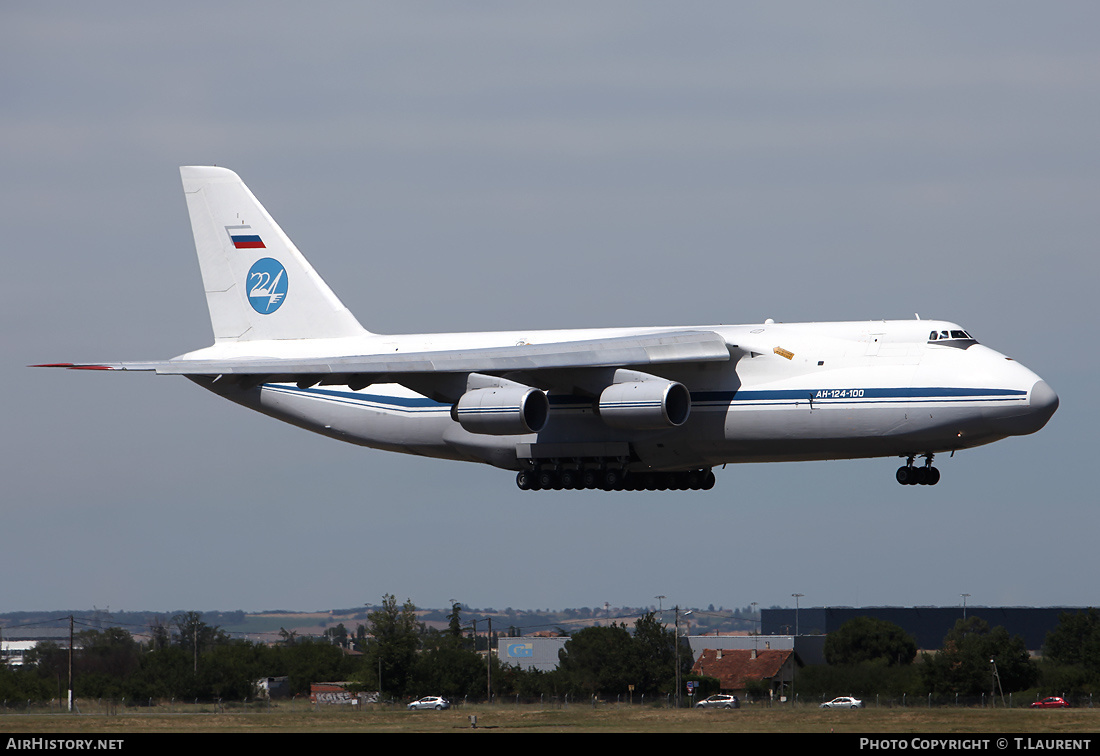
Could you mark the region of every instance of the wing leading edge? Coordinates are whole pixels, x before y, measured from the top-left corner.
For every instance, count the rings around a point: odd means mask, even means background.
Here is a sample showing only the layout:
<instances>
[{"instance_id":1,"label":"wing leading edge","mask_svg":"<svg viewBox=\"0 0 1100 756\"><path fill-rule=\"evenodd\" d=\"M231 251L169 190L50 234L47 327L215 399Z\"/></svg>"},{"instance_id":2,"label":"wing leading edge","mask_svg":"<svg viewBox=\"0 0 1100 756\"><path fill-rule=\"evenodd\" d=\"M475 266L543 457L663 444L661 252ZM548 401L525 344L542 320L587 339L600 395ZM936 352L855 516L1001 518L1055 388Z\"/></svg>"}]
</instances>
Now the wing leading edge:
<instances>
[{"instance_id":1,"label":"wing leading edge","mask_svg":"<svg viewBox=\"0 0 1100 756\"><path fill-rule=\"evenodd\" d=\"M296 382L335 385L369 385L384 376L387 381L400 382L399 375L425 376L434 373L479 373L492 374L509 372L654 365L658 364L729 361L730 351L724 338L714 331L678 331L590 340L471 349L301 358L246 357L229 359L178 359L156 362L91 363L58 363L35 366L93 370L152 371L162 375L207 376L251 376L261 378L263 382Z\"/></svg>"}]
</instances>

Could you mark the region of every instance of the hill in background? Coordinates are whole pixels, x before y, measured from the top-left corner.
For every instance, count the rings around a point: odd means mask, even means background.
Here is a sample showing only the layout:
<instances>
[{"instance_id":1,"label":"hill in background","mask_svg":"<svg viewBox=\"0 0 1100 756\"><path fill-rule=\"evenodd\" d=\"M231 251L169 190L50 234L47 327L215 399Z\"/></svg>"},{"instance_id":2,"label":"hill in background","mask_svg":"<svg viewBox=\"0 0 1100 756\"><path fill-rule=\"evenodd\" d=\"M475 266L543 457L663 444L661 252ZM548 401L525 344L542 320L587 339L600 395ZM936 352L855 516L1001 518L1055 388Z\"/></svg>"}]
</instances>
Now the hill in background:
<instances>
[{"instance_id":1,"label":"hill in background","mask_svg":"<svg viewBox=\"0 0 1100 756\"><path fill-rule=\"evenodd\" d=\"M309 612L286 610L268 610L259 612L229 611L202 611L202 621L235 637L256 641L278 641L284 632L293 632L299 637L321 637L326 631L341 624L353 635L359 625L368 626L368 616L381 605L365 605L360 607ZM461 605L461 622L467 628L476 620L479 635L485 633L491 623L494 634L506 636L550 632L571 633L588 626L618 623L630 626L645 612L658 611L657 607L614 607L530 610L473 608ZM70 614L76 631L120 627L137 636L147 636L156 625L172 626L174 617L190 610L163 612L135 611L114 611L95 609L0 613L0 627L6 637L67 635ZM722 633L748 633L758 628L758 618L753 617L751 607L730 610L712 605L706 609L683 609L680 614L681 628L694 635ZM418 618L427 628L447 628L450 609L417 609ZM669 625L675 621L674 609L662 608L660 619Z\"/></svg>"}]
</instances>

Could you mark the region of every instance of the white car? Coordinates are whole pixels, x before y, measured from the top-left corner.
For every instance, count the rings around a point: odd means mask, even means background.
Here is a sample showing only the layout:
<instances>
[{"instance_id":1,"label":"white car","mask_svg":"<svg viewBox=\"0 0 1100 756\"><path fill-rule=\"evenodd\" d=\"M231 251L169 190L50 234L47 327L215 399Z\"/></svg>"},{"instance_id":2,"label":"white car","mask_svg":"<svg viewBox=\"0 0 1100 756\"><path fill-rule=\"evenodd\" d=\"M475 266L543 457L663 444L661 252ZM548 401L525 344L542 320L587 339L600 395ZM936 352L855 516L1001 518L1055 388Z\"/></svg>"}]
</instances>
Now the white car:
<instances>
[{"instance_id":1,"label":"white car","mask_svg":"<svg viewBox=\"0 0 1100 756\"><path fill-rule=\"evenodd\" d=\"M420 710L431 709L438 710L449 709L451 705L447 699L436 696L428 696L412 702L406 707L410 710Z\"/></svg>"},{"instance_id":2,"label":"white car","mask_svg":"<svg viewBox=\"0 0 1100 756\"><path fill-rule=\"evenodd\" d=\"M740 708L739 700L736 695L722 694L716 694L695 704L696 708L714 708L735 709Z\"/></svg>"},{"instance_id":3,"label":"white car","mask_svg":"<svg viewBox=\"0 0 1100 756\"><path fill-rule=\"evenodd\" d=\"M820 704L820 708L864 708L862 700L851 697L837 697L830 701Z\"/></svg>"}]
</instances>

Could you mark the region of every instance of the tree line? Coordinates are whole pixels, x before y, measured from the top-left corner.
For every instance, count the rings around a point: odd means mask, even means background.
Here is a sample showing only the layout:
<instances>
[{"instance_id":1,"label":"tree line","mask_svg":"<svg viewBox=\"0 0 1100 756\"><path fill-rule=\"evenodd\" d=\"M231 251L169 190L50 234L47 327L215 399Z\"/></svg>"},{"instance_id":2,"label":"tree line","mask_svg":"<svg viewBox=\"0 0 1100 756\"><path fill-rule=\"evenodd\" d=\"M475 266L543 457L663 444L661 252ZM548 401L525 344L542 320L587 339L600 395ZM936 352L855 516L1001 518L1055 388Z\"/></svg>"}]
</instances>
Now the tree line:
<instances>
[{"instance_id":1,"label":"tree line","mask_svg":"<svg viewBox=\"0 0 1100 756\"><path fill-rule=\"evenodd\" d=\"M691 677L692 656L686 644L649 612L631 626L621 623L586 628L572 634L559 655L558 669L545 672L502 663L495 655L484 653L489 641L463 624L460 604L453 604L445 630L428 629L417 618L415 605L389 596L351 633L341 624L317 638L302 638L284 629L274 644L234 638L196 612L184 612L140 641L122 627L82 631L75 635L72 662L76 699L109 699L139 706L150 701L243 701L255 698L255 682L266 677L287 677L292 695L307 695L312 682L347 682L353 691L380 692L383 700L402 701L425 695L442 695L456 701L483 701L489 696L524 699L619 697L643 701L675 695L676 678L699 680L703 696L718 690L717 680ZM826 664L804 667L795 680L800 699L847 694L862 696L975 696L989 693L1092 694L1100 690L1100 614L1094 610L1063 614L1059 626L1048 635L1041 662L1031 658L1022 640L976 617L958 621L937 651L918 655L915 641L894 624L867 617L851 620L825 639ZM0 666L0 699L7 706L23 702L63 699L68 686L69 649L46 641L28 654L22 667ZM766 696L766 686L756 686L751 693Z\"/></svg>"},{"instance_id":2,"label":"tree line","mask_svg":"<svg viewBox=\"0 0 1100 756\"><path fill-rule=\"evenodd\" d=\"M268 677L287 677L291 695L307 695L312 682L347 682L352 692L379 692L383 700L400 701L431 694L458 700L485 700L488 696L523 697L614 695L633 686L637 697L674 693L676 648L675 632L665 629L651 611L636 621L632 629L623 624L587 628L573 634L562 652L558 671L541 672L503 663L494 655L485 653L489 639L474 634L462 621L460 604L453 604L445 631L423 626L411 601L400 604L389 593L353 634L342 625L327 630L320 638L302 638L283 628L279 641L272 644L234 638L217 626L205 623L198 611L176 615L170 624L153 628L147 640L139 640L122 627L82 631L73 636L73 692L77 699L109 699L139 706L151 701L243 701L255 698L255 682ZM43 642L26 655L23 666L0 666L0 699L8 705L18 702L64 699L68 687L69 650L55 642ZM691 655L684 645L680 656L682 676L690 670Z\"/></svg>"},{"instance_id":3,"label":"tree line","mask_svg":"<svg viewBox=\"0 0 1100 756\"><path fill-rule=\"evenodd\" d=\"M978 616L959 620L947 634L940 649L919 654L914 639L893 623L868 617L854 618L826 637L824 652L827 664L804 668L796 681L800 697L807 698L844 694L890 698L914 697L946 700L1015 694L1089 696L1100 692L1100 613L1093 609L1083 612L1062 612L1058 626L1048 634L1040 659L1032 658L1021 636L1011 636L1003 626L992 627Z\"/></svg>"}]
</instances>

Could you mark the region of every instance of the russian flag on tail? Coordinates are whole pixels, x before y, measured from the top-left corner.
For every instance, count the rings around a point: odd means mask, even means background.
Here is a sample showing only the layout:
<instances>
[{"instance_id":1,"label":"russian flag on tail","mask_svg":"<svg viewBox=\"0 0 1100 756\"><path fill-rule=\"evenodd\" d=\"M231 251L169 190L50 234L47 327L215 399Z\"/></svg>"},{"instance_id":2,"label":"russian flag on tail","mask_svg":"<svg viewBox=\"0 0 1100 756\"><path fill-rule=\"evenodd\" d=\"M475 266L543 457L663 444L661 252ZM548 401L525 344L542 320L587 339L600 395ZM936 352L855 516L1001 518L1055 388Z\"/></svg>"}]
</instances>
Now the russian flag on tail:
<instances>
[{"instance_id":1,"label":"russian flag on tail","mask_svg":"<svg viewBox=\"0 0 1100 756\"><path fill-rule=\"evenodd\" d=\"M247 225L239 226L227 226L226 229L230 237L233 244L236 249L261 249L266 248L259 235L252 233L251 227Z\"/></svg>"}]
</instances>

